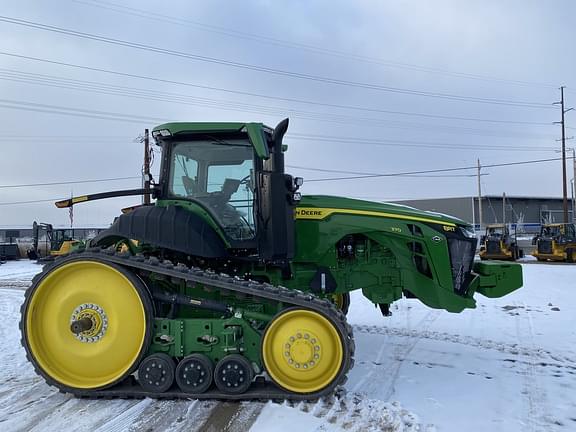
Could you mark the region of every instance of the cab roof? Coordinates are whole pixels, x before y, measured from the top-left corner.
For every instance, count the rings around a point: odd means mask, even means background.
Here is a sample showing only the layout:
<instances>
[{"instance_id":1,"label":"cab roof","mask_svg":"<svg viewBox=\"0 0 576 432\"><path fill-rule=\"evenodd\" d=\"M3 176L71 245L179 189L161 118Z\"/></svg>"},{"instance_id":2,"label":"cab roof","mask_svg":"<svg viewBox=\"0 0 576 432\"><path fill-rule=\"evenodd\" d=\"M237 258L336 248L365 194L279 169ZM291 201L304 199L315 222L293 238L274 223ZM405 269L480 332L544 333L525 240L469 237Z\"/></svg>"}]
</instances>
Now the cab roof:
<instances>
[{"instance_id":1,"label":"cab roof","mask_svg":"<svg viewBox=\"0 0 576 432\"><path fill-rule=\"evenodd\" d=\"M152 131L152 133L155 139L165 139L171 136L176 136L181 134L216 133L245 132L247 133L254 148L258 156L265 159L269 157L269 150L266 141L265 134L272 134L273 129L261 123L220 122L172 122L156 126ZM160 135L156 132L168 131L170 135Z\"/></svg>"}]
</instances>

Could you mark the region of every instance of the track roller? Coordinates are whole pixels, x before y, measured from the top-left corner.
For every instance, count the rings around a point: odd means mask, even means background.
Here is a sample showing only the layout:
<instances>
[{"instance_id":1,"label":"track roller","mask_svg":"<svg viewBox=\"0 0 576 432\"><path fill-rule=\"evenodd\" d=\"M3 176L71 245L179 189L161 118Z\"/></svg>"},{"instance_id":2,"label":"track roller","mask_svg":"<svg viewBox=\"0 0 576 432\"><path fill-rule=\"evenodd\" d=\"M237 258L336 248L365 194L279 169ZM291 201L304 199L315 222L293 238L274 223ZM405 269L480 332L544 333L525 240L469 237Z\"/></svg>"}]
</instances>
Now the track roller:
<instances>
[{"instance_id":1,"label":"track roller","mask_svg":"<svg viewBox=\"0 0 576 432\"><path fill-rule=\"evenodd\" d=\"M254 376L252 366L246 358L238 354L232 354L225 357L217 363L214 373L214 380L216 385L221 391L232 394L240 394L245 392L250 386Z\"/></svg>"},{"instance_id":2,"label":"track roller","mask_svg":"<svg viewBox=\"0 0 576 432\"><path fill-rule=\"evenodd\" d=\"M181 390L187 393L203 393L209 388L212 382L214 372L214 368L211 360L206 356L202 354L192 354L181 360L176 369L176 382Z\"/></svg>"},{"instance_id":3,"label":"track roller","mask_svg":"<svg viewBox=\"0 0 576 432\"><path fill-rule=\"evenodd\" d=\"M172 385L174 381L175 371L175 365L173 359L165 353L156 353L145 358L140 365L138 369L138 380L143 389L150 392L158 393L162 393L168 390Z\"/></svg>"}]
</instances>

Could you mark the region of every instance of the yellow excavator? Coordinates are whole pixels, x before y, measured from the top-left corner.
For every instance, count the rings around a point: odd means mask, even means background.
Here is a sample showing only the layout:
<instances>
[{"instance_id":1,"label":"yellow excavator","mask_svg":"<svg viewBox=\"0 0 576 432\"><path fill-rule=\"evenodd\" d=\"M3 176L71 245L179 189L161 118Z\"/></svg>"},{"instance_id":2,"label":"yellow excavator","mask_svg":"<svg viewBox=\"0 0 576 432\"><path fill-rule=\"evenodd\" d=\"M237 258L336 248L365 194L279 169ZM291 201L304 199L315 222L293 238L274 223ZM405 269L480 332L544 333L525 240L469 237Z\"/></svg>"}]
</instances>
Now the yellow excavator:
<instances>
[{"instance_id":1,"label":"yellow excavator","mask_svg":"<svg viewBox=\"0 0 576 432\"><path fill-rule=\"evenodd\" d=\"M575 224L571 223L564 224L562 223L551 223L542 225L540 234L533 239L532 243L535 247L532 254L539 261L555 261L576 262L576 231Z\"/></svg>"},{"instance_id":2,"label":"yellow excavator","mask_svg":"<svg viewBox=\"0 0 576 432\"><path fill-rule=\"evenodd\" d=\"M73 250L83 247L85 242L74 238L74 229L54 229L51 224L43 223L37 223L36 220L33 224L33 247L27 251L28 258L34 260L44 260L59 256L68 254ZM45 231L45 256L41 257L39 241L41 231Z\"/></svg>"},{"instance_id":3,"label":"yellow excavator","mask_svg":"<svg viewBox=\"0 0 576 432\"><path fill-rule=\"evenodd\" d=\"M524 256L522 249L519 248L517 240L516 231L511 232L507 224L491 224L486 227L485 234L481 237L480 244L480 250L479 255L482 260L509 260L513 261Z\"/></svg>"}]
</instances>

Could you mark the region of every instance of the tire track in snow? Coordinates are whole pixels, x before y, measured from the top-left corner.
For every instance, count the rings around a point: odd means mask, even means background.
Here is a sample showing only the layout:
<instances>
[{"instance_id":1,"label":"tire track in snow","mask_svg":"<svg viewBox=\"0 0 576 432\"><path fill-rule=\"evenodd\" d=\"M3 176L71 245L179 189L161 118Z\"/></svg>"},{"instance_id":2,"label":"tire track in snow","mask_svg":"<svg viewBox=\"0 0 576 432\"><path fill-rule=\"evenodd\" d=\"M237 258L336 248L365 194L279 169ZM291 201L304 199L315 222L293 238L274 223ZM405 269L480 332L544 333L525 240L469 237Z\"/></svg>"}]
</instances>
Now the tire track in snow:
<instances>
[{"instance_id":1,"label":"tire track in snow","mask_svg":"<svg viewBox=\"0 0 576 432\"><path fill-rule=\"evenodd\" d=\"M363 432L377 432L382 431L391 432L395 431L414 432L435 432L435 427L421 425L417 416L405 410L396 402L391 403L380 400L369 399L358 393L348 393L344 389L340 389L333 395L321 399L315 402L302 402L286 401L280 404L285 407L293 408L322 420L321 424L315 428L314 432L340 431ZM275 402L268 402L269 405Z\"/></svg>"},{"instance_id":2,"label":"tire track in snow","mask_svg":"<svg viewBox=\"0 0 576 432\"><path fill-rule=\"evenodd\" d=\"M30 283L34 276L42 270L43 266L38 265L38 267L33 269L28 269L20 271L12 271L11 273L7 273L3 271L0 277L0 281L4 282L5 281L15 280L23 282L27 282Z\"/></svg>"},{"instance_id":3,"label":"tire track in snow","mask_svg":"<svg viewBox=\"0 0 576 432\"><path fill-rule=\"evenodd\" d=\"M181 417L174 422L164 431L169 432L197 432L207 421L215 407L222 402L217 401L199 400L194 400L189 403L185 413Z\"/></svg>"},{"instance_id":4,"label":"tire track in snow","mask_svg":"<svg viewBox=\"0 0 576 432\"><path fill-rule=\"evenodd\" d=\"M154 402L150 399L145 399L140 401L139 401L121 414L100 425L94 432L122 432L127 430L134 422L137 417L141 415L148 406Z\"/></svg>"},{"instance_id":5,"label":"tire track in snow","mask_svg":"<svg viewBox=\"0 0 576 432\"><path fill-rule=\"evenodd\" d=\"M228 426L222 431L229 432L244 432L250 429L260 414L266 403L252 401L254 402L245 402L241 403L242 407L230 421Z\"/></svg>"},{"instance_id":6,"label":"tire track in snow","mask_svg":"<svg viewBox=\"0 0 576 432\"><path fill-rule=\"evenodd\" d=\"M259 414L265 404L258 402L233 403L205 400L156 400L146 399L151 402L141 410L120 423L118 428L110 429L110 422L100 427L102 431L153 431L160 430L168 432L187 432L200 431L205 432L209 431L224 432L243 432L249 429ZM114 420L112 424L116 424Z\"/></svg>"},{"instance_id":7,"label":"tire track in snow","mask_svg":"<svg viewBox=\"0 0 576 432\"><path fill-rule=\"evenodd\" d=\"M199 430L201 432L243 432L248 430L252 425L266 404L254 401L252 402L222 402L215 408Z\"/></svg>"},{"instance_id":8,"label":"tire track in snow","mask_svg":"<svg viewBox=\"0 0 576 432\"><path fill-rule=\"evenodd\" d=\"M219 402L215 401L181 400L153 400L151 404L134 419L129 427L124 430L129 431L155 431L159 430L172 432L181 431L186 431L188 432L197 431L210 415Z\"/></svg>"},{"instance_id":9,"label":"tire track in snow","mask_svg":"<svg viewBox=\"0 0 576 432\"><path fill-rule=\"evenodd\" d=\"M12 410L8 406L0 415L0 424L4 431L31 431L36 425L55 411L59 410L69 401L70 396L65 395L51 391L43 392L40 388L40 397L36 391L36 387L25 393L21 399L18 394L13 394L11 398L15 405Z\"/></svg>"},{"instance_id":10,"label":"tire track in snow","mask_svg":"<svg viewBox=\"0 0 576 432\"><path fill-rule=\"evenodd\" d=\"M390 400L395 391L395 385L400 372L401 367L406 359L413 350L421 338L415 338L412 342L406 346L398 345L395 349L394 358L396 362L392 364L392 375L387 387L383 400L387 401ZM417 328L423 328L424 330L428 329L441 314L441 312L437 310L432 310L417 324ZM374 387L375 380L370 384Z\"/></svg>"},{"instance_id":11,"label":"tire track in snow","mask_svg":"<svg viewBox=\"0 0 576 432\"><path fill-rule=\"evenodd\" d=\"M123 400L119 401L79 399L72 397L61 407L55 409L48 415L40 419L31 430L31 432L43 432L49 430L73 430L76 432L92 432L104 424L111 424L111 429L115 426L111 421L123 419L128 414L134 411L134 407L143 401L135 400Z\"/></svg>"},{"instance_id":12,"label":"tire track in snow","mask_svg":"<svg viewBox=\"0 0 576 432\"><path fill-rule=\"evenodd\" d=\"M463 336L455 334L441 332L421 330L413 330L398 328L393 328L370 325L353 325L353 330L358 333L387 335L411 338L436 340L446 342L460 344L473 347L494 350L504 353L515 355L530 357L546 357L553 361L564 363L568 363L570 365L557 365L560 367L576 367L576 360L566 356L559 355L550 351L533 346L528 346L521 344L511 344L469 336Z\"/></svg>"},{"instance_id":13,"label":"tire track in snow","mask_svg":"<svg viewBox=\"0 0 576 432\"><path fill-rule=\"evenodd\" d=\"M42 379L39 378L30 384L25 382L19 387L10 386L10 392L0 400L0 422L4 420L28 410L34 409L35 405L43 403L45 399L52 397L55 392L46 385Z\"/></svg>"},{"instance_id":14,"label":"tire track in snow","mask_svg":"<svg viewBox=\"0 0 576 432\"><path fill-rule=\"evenodd\" d=\"M23 291L27 289L30 285L31 284L30 280L15 280L10 279L6 280L0 280L3 289L21 290Z\"/></svg>"},{"instance_id":15,"label":"tire track in snow","mask_svg":"<svg viewBox=\"0 0 576 432\"><path fill-rule=\"evenodd\" d=\"M13 381L18 382L24 378L37 376L34 373L28 370L24 373L21 372L23 365L28 364L25 358L24 350L20 344L20 331L18 327L18 323L20 316L20 307L24 299L23 292L9 289L0 289L0 313L3 318L4 322L0 327L0 339L8 348L4 348L2 352L2 366L0 369L0 380L5 383Z\"/></svg>"},{"instance_id":16,"label":"tire track in snow","mask_svg":"<svg viewBox=\"0 0 576 432\"><path fill-rule=\"evenodd\" d=\"M395 390L395 384L404 361L423 336L415 334L411 341L401 344L383 344L378 353L376 359L371 361L371 365L368 372L352 387L352 392L362 392L371 395L378 393L378 398L387 401L391 398ZM416 324L416 328L422 329L423 334L440 315L441 311L431 310ZM385 356L389 353L391 345L393 346L391 360L384 368L376 367L381 365ZM363 326L354 326L354 331L358 327ZM376 379L376 374L379 379ZM384 334L388 336L391 334Z\"/></svg>"},{"instance_id":17,"label":"tire track in snow","mask_svg":"<svg viewBox=\"0 0 576 432\"><path fill-rule=\"evenodd\" d=\"M148 430L152 431L161 430L165 431L172 428L176 428L178 424L191 420L190 416L196 421L201 418L202 409L197 405L197 401L179 400L177 401L165 400L154 401L143 410L138 415L125 430L128 431L141 431ZM188 425L188 431L192 429Z\"/></svg>"},{"instance_id":18,"label":"tire track in snow","mask_svg":"<svg viewBox=\"0 0 576 432\"><path fill-rule=\"evenodd\" d=\"M555 423L554 419L550 418L550 410L547 403L547 395L544 387L541 385L538 370L539 366L544 365L534 349L535 353L527 356L527 361L522 363L523 387L522 394L524 397L524 403L525 407L524 412L526 420L525 426L527 426L529 431L534 432L545 430L549 430L550 426ZM524 303L514 303L522 307L526 313L515 315L516 332L519 340L527 344L533 348L535 347L533 322L532 315Z\"/></svg>"}]
</instances>

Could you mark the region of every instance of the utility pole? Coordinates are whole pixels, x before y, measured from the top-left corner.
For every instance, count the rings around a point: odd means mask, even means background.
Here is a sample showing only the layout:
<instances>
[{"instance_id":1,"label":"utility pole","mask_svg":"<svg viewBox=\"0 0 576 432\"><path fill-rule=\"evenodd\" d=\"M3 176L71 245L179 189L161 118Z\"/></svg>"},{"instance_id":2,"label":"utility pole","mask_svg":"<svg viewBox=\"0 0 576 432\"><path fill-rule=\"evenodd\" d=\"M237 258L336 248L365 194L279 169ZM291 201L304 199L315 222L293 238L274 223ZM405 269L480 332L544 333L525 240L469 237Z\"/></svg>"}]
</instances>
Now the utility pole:
<instances>
[{"instance_id":1,"label":"utility pole","mask_svg":"<svg viewBox=\"0 0 576 432\"><path fill-rule=\"evenodd\" d=\"M503 209L502 219L504 227L505 227L506 223L506 207L505 209L506 196L505 192L503 192L502 201L502 211Z\"/></svg>"},{"instance_id":2,"label":"utility pole","mask_svg":"<svg viewBox=\"0 0 576 432\"><path fill-rule=\"evenodd\" d=\"M478 158L477 163L477 171L478 195L479 217L479 230L482 231L482 223L483 219L482 210L482 203L481 182L481 168L480 161Z\"/></svg>"},{"instance_id":3,"label":"utility pole","mask_svg":"<svg viewBox=\"0 0 576 432\"><path fill-rule=\"evenodd\" d=\"M568 223L568 214L567 191L566 166L565 138L565 121L564 98L564 86L560 87L561 93L561 125L562 154L562 163L563 185L563 221L565 224Z\"/></svg>"},{"instance_id":4,"label":"utility pole","mask_svg":"<svg viewBox=\"0 0 576 432\"><path fill-rule=\"evenodd\" d=\"M576 152L575 148L572 148L573 164L573 172L572 193L572 222L576 222L576 210L575 205L576 183Z\"/></svg>"},{"instance_id":5,"label":"utility pole","mask_svg":"<svg viewBox=\"0 0 576 432\"><path fill-rule=\"evenodd\" d=\"M144 165L143 169L144 183L145 194L144 195L144 204L146 205L150 204L150 160L149 137L149 130L145 128L144 139Z\"/></svg>"},{"instance_id":6,"label":"utility pole","mask_svg":"<svg viewBox=\"0 0 576 432\"><path fill-rule=\"evenodd\" d=\"M568 213L567 190L566 165L566 152L565 143L566 139L565 134L565 114L574 108L565 109L564 94L564 90L565 86L560 86L561 96L561 101L554 104L558 105L558 103L561 107L561 122L553 122L556 124L561 124L562 160L563 191L563 222L568 224Z\"/></svg>"}]
</instances>

